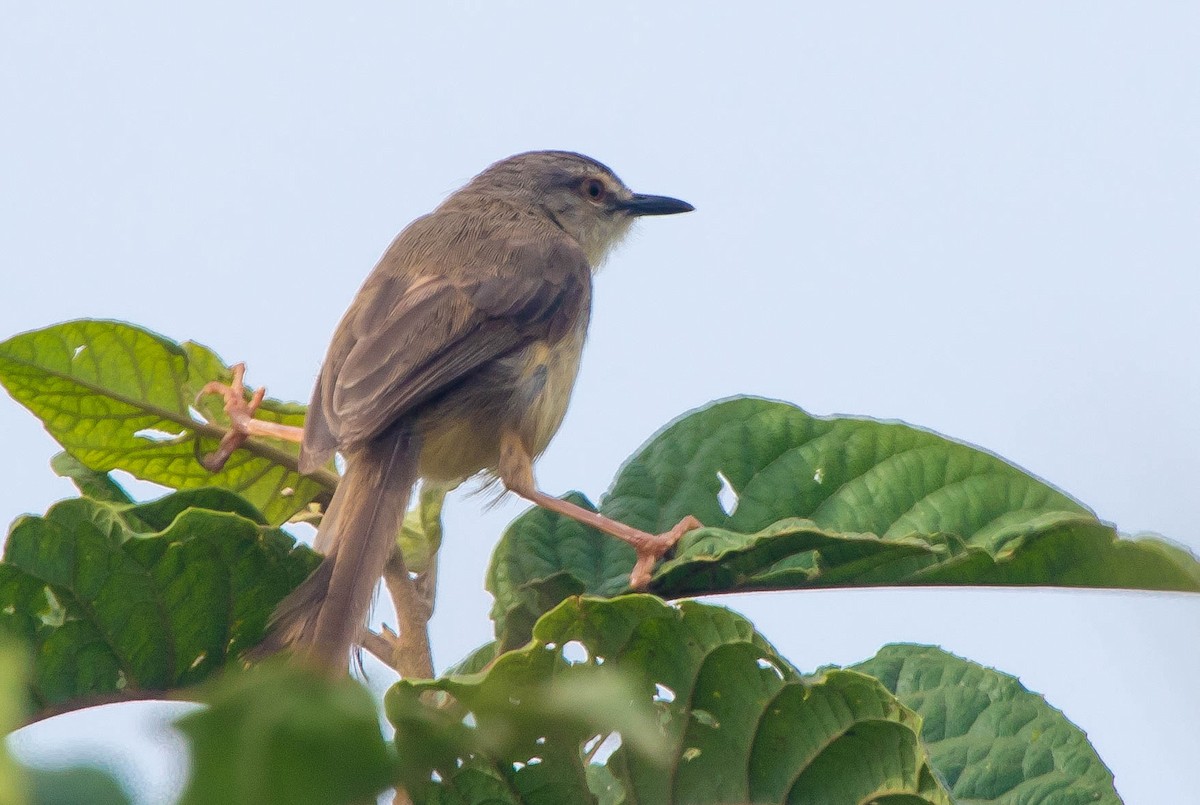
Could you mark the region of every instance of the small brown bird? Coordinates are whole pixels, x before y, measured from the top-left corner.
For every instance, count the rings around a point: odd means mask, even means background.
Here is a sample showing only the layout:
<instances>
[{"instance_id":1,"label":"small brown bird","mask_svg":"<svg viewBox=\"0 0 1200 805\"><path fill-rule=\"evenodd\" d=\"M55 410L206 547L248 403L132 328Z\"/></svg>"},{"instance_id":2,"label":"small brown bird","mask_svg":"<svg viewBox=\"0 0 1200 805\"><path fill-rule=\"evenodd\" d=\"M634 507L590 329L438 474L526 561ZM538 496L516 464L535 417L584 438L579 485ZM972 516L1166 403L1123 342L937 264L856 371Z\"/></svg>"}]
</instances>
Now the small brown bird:
<instances>
[{"instance_id":1,"label":"small brown bird","mask_svg":"<svg viewBox=\"0 0 1200 805\"><path fill-rule=\"evenodd\" d=\"M455 484L483 471L499 479L506 488L542 506L629 542L638 553L631 585L645 587L654 563L699 521L688 517L665 535L648 534L539 491L532 466L561 425L571 395L590 317L592 275L638 217L688 212L694 207L675 198L632 193L608 167L583 155L558 150L519 154L491 165L426 216L416 219L391 244L338 325L319 375L304 425L300 471L313 472L340 450L347 468L320 526L316 545L327 554L321 566L277 608L267 644L301 649L331 666L344 665L349 648L361 639L372 594L394 548L415 481Z\"/></svg>"}]
</instances>

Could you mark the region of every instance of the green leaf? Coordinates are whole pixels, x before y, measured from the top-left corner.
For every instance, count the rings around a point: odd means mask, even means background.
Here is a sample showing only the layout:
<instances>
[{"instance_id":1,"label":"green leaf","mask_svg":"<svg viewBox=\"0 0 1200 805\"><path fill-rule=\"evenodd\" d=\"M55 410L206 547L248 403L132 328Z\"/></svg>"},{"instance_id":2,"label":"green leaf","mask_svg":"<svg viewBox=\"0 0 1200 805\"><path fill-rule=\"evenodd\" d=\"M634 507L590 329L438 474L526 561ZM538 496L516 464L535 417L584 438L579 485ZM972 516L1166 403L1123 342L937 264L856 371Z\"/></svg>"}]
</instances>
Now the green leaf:
<instances>
[{"instance_id":1,"label":"green leaf","mask_svg":"<svg viewBox=\"0 0 1200 805\"><path fill-rule=\"evenodd\" d=\"M742 617L722 608L691 602L671 606L652 596L634 595L613 599L569 598L537 623L531 644L499 656L486 671L436 680L397 683L384 700L393 725L407 789L416 802L619 802L689 803L862 802L891 795L915 803L948 803L919 742L920 717L897 701L879 681L858 672L837 670L804 679ZM621 745L600 769L591 768L589 751L610 732L620 733ZM487 780L487 799L473 792Z\"/></svg>"},{"instance_id":2,"label":"green leaf","mask_svg":"<svg viewBox=\"0 0 1200 805\"><path fill-rule=\"evenodd\" d=\"M404 558L407 569L414 573L424 573L429 569L431 560L440 548L442 536L442 523L441 516L444 500L449 488L432 484L422 484L416 506L406 513L401 532L397 539L397 544Z\"/></svg>"},{"instance_id":3,"label":"green leaf","mask_svg":"<svg viewBox=\"0 0 1200 805\"><path fill-rule=\"evenodd\" d=\"M74 483L81 494L102 501L121 504L128 504L134 502L124 488L107 473L94 471L83 464L69 453L61 452L51 458L51 467L56 474L69 479Z\"/></svg>"},{"instance_id":4,"label":"green leaf","mask_svg":"<svg viewBox=\"0 0 1200 805\"><path fill-rule=\"evenodd\" d=\"M1121 540L1115 529L1089 516L1069 513L1050 513L1031 518L1005 532L1005 550L995 552L966 542L955 534L938 533L886 539L874 535L827 532L802 519L784 520L758 533L747 535L713 529L694 532L681 540L677 558L662 564L654 577L653 589L668 598L717 591L889 586L988 585L1090 587L1200 592L1200 564L1191 556L1156 539Z\"/></svg>"},{"instance_id":5,"label":"green leaf","mask_svg":"<svg viewBox=\"0 0 1200 805\"><path fill-rule=\"evenodd\" d=\"M620 805L626 802L625 791L621 784L607 764L591 763L586 767L587 780L590 791L595 795L598 805Z\"/></svg>"},{"instance_id":6,"label":"green leaf","mask_svg":"<svg viewBox=\"0 0 1200 805\"><path fill-rule=\"evenodd\" d=\"M681 418L658 434L622 468L602 511L645 530L664 531L690 513L706 524L748 534L787 517L803 517L828 530L896 537L916 533L952 532L975 544L998 550L1004 542L997 534L1010 524L1047 512L1091 512L1052 486L987 452L902 423L843 417L813 417L791 404L753 398L742 398L714 404ZM726 514L717 498L722 486L718 473L727 478L739 501L732 515Z\"/></svg>"},{"instance_id":7,"label":"green leaf","mask_svg":"<svg viewBox=\"0 0 1200 805\"><path fill-rule=\"evenodd\" d=\"M22 803L28 801L29 793L24 770L9 754L3 736L20 725L26 716L28 708L28 695L26 684L30 666L29 659L23 646L13 637L0 628L0 803Z\"/></svg>"},{"instance_id":8,"label":"green leaf","mask_svg":"<svg viewBox=\"0 0 1200 805\"><path fill-rule=\"evenodd\" d=\"M878 679L906 705L921 714L924 720L921 736L935 768L957 802L1009 804L1039 802L1067 805L1118 805L1121 801L1114 788L1113 776L1090 745L1084 733L1042 697L1027 690L1016 678L955 656L935 647L901 644L885 646L874 658L853 667Z\"/></svg>"},{"instance_id":9,"label":"green leaf","mask_svg":"<svg viewBox=\"0 0 1200 805\"><path fill-rule=\"evenodd\" d=\"M1191 553L1155 538L1125 539L1068 496L990 453L903 424L851 418L816 418L787 403L745 398L719 403L687 415L663 430L625 464L598 510L608 516L650 532L663 532L691 512L709 527L686 534L671 560L658 565L650 589L665 597L756 590L908 585L1042 585L1200 591L1200 564ZM624 591L634 558L632 550L618 541L544 510L532 509L509 526L496 549L488 577L497 636L504 648L523 644L535 619L567 595L583 593L608 596ZM724 478L738 499L730 514L720 506ZM590 507L580 495L567 497Z\"/></svg>"},{"instance_id":10,"label":"green leaf","mask_svg":"<svg viewBox=\"0 0 1200 805\"><path fill-rule=\"evenodd\" d=\"M473 674L485 670L488 664L492 662L498 655L497 644L493 641L480 646L457 663L446 670L445 676L456 676Z\"/></svg>"},{"instance_id":11,"label":"green leaf","mask_svg":"<svg viewBox=\"0 0 1200 805\"><path fill-rule=\"evenodd\" d=\"M336 475L326 470L307 478L296 473L298 446L274 440L253 440L233 455L221 473L209 473L197 459L215 448L228 426L218 396L201 400L193 415L193 400L207 382L230 380L230 372L210 350L195 344L179 345L156 334L121 322L80 320L21 334L0 344L0 381L14 398L41 419L48 432L82 465L100 474L119 468L143 479L178 489L206 486L227 488L244 496L274 524L281 523L336 486ZM256 417L292 425L303 424L303 407L267 400Z\"/></svg>"},{"instance_id":12,"label":"green leaf","mask_svg":"<svg viewBox=\"0 0 1200 805\"><path fill-rule=\"evenodd\" d=\"M266 526L253 507L226 490L190 490L141 505L114 505L83 497L57 503L42 517L20 517L10 532L0 568L0 625L28 639L37 651L32 693L40 706L137 689L166 690L198 682L222 667L228 660L259 641L272 608L316 566L320 557L285 533Z\"/></svg>"},{"instance_id":13,"label":"green leaf","mask_svg":"<svg viewBox=\"0 0 1200 805\"><path fill-rule=\"evenodd\" d=\"M315 805L369 801L391 784L395 765L381 734L375 703L366 689L348 678L333 679L294 664L263 664L216 682L203 697L210 707L183 717L177 724L190 741L192 762L191 776L181 801L182 805L253 805L272 802Z\"/></svg>"},{"instance_id":14,"label":"green leaf","mask_svg":"<svg viewBox=\"0 0 1200 805\"><path fill-rule=\"evenodd\" d=\"M89 805L128 805L130 798L121 785L110 774L99 768L84 766L74 766L61 769L28 769L26 773L31 781L31 805L78 805L83 802Z\"/></svg>"},{"instance_id":15,"label":"green leaf","mask_svg":"<svg viewBox=\"0 0 1200 805\"><path fill-rule=\"evenodd\" d=\"M623 543L586 527L575 521L536 507L528 511L508 527L494 550L485 585L495 598L491 614L496 626L497 642L502 650L518 647L529 640L534 622L568 596L586 593L603 596L617 595L627 589L634 558L633 550ZM581 494L572 492L563 498L594 511L594 506Z\"/></svg>"}]
</instances>

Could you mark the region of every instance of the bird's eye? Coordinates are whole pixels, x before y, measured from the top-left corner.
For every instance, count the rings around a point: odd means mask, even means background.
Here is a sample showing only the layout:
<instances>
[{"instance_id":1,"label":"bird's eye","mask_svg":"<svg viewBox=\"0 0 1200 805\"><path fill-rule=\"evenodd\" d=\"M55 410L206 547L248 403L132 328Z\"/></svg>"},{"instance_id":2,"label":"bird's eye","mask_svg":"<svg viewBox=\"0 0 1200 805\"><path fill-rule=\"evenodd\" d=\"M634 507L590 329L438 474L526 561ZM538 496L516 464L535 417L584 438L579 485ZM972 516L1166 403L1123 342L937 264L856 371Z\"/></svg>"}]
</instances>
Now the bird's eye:
<instances>
[{"instance_id":1,"label":"bird's eye","mask_svg":"<svg viewBox=\"0 0 1200 805\"><path fill-rule=\"evenodd\" d=\"M602 182L596 179L590 179L585 181L582 188L588 197L594 200L598 200L604 197L605 193L605 188Z\"/></svg>"}]
</instances>

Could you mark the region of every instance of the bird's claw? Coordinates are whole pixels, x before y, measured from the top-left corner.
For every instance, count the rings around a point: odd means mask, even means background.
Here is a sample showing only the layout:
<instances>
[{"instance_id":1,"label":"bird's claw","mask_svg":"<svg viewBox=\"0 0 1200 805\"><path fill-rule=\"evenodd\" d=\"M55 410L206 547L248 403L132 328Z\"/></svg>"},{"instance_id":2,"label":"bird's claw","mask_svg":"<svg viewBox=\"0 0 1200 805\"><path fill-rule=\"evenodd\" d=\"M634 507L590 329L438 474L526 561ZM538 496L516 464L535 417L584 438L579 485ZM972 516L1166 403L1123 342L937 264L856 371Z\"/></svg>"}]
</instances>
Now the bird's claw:
<instances>
[{"instance_id":1,"label":"bird's claw","mask_svg":"<svg viewBox=\"0 0 1200 805\"><path fill-rule=\"evenodd\" d=\"M221 394L225 401L224 409L230 420L230 428L225 434L216 450L200 458L200 463L211 472L218 472L223 468L233 452L243 444L251 434L250 422L265 397L265 388L258 388L247 401L244 383L245 363L238 363L231 367L232 377L230 384L213 381L206 384L197 395L196 401L208 394Z\"/></svg>"},{"instance_id":2,"label":"bird's claw","mask_svg":"<svg viewBox=\"0 0 1200 805\"><path fill-rule=\"evenodd\" d=\"M641 591L648 588L654 566L666 553L672 549L685 534L695 529L703 527L702 523L694 516L688 515L668 531L657 535L646 535L650 538L641 545L635 546L637 557L630 579L630 585L633 589Z\"/></svg>"}]
</instances>

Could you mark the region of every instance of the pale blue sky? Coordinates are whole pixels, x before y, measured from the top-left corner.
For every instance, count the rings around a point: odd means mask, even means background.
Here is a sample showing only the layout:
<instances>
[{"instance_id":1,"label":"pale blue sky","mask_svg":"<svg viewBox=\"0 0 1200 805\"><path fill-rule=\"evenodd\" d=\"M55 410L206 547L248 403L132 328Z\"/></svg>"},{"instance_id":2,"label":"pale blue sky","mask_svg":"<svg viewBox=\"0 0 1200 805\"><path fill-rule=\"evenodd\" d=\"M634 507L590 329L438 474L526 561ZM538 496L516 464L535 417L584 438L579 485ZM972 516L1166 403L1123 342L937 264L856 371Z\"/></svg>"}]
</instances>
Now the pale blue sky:
<instances>
[{"instance_id":1,"label":"pale blue sky","mask_svg":"<svg viewBox=\"0 0 1200 805\"><path fill-rule=\"evenodd\" d=\"M788 399L813 412L898 418L987 447L1063 488L1127 531L1155 530L1200 550L1200 81L1200 5L1180 3L829 4L557 3L204 4L193 11L152 3L9 4L0 33L0 247L5 275L0 337L77 316L115 317L211 345L228 361L243 360L274 397L305 400L336 320L393 234L494 159L534 147L578 149L609 164L635 189L684 197L698 208L692 215L645 222L599 277L589 346L570 415L538 470L544 488L601 494L623 459L667 419L714 398L745 392ZM1018 675L1088 731L1129 803L1185 801L1193 795L1200 720L1200 597L1103 593L872 591L730 598L800 667L857 661L891 640L927 641ZM450 507L434 651L443 668L490 635L482 576L496 534L523 506L511 502L487 513L478 498L457 496ZM26 737L27 755L102 756L129 767L147 802L163 801L178 770L139 753L149 719L144 708ZM71 493L45 466L55 447L27 412L0 399L0 430L9 459L0 469L0 515L5 521Z\"/></svg>"}]
</instances>

